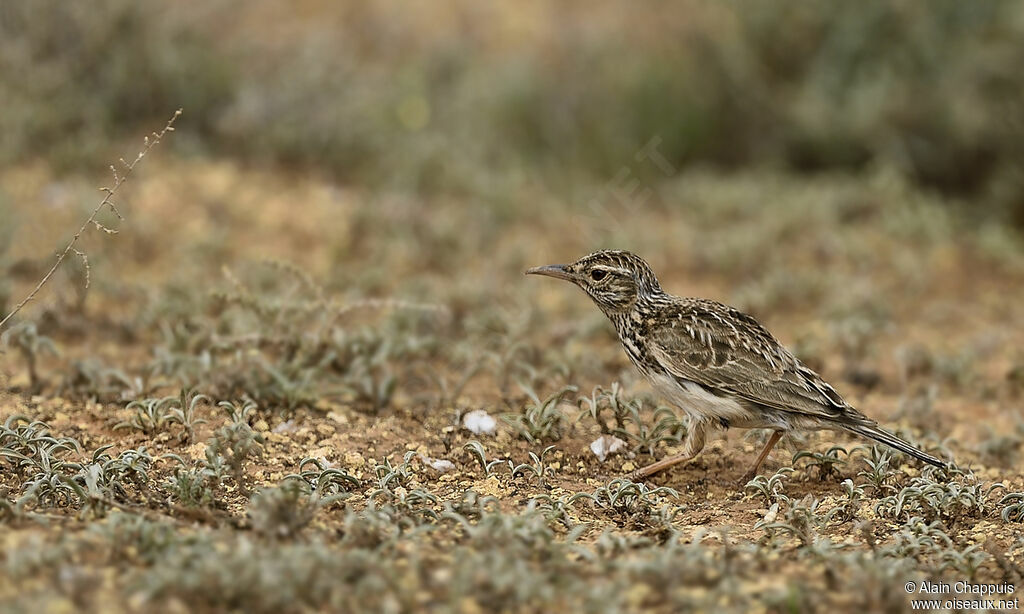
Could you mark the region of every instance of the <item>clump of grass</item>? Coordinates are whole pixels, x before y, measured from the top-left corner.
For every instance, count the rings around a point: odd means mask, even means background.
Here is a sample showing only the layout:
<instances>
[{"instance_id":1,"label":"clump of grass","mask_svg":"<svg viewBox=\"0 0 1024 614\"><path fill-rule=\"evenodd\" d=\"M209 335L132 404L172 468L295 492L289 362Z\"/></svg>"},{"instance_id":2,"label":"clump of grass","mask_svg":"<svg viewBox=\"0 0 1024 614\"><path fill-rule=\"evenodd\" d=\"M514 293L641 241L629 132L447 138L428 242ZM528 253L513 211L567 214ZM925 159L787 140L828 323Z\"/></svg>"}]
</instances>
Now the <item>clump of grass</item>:
<instances>
[{"instance_id":1,"label":"clump of grass","mask_svg":"<svg viewBox=\"0 0 1024 614\"><path fill-rule=\"evenodd\" d=\"M1024 422L1018 422L1014 430L996 431L987 426L985 435L977 445L976 450L984 461L988 464L1006 468L1014 466L1022 445L1024 445Z\"/></svg>"},{"instance_id":2,"label":"clump of grass","mask_svg":"<svg viewBox=\"0 0 1024 614\"><path fill-rule=\"evenodd\" d=\"M744 490L760 496L764 499L765 505L769 507L776 503L785 491L785 476L793 472L793 468L789 467L783 467L770 477L762 475L757 476L745 485Z\"/></svg>"},{"instance_id":3,"label":"clump of grass","mask_svg":"<svg viewBox=\"0 0 1024 614\"><path fill-rule=\"evenodd\" d=\"M870 451L870 456L863 457L863 461L868 468L857 473L858 477L866 478L867 485L871 487L876 495L882 495L897 489L891 482L894 478L890 465L892 459L889 451L882 449L878 446L871 446Z\"/></svg>"},{"instance_id":4,"label":"clump of grass","mask_svg":"<svg viewBox=\"0 0 1024 614\"><path fill-rule=\"evenodd\" d=\"M517 435L528 442L533 443L544 441L557 441L562 438L568 423L564 413L558 406L566 395L578 389L573 386L566 386L550 395L542 400L534 389L520 385L528 399L521 413L507 413L501 417L506 422L515 430Z\"/></svg>"},{"instance_id":5,"label":"clump of grass","mask_svg":"<svg viewBox=\"0 0 1024 614\"><path fill-rule=\"evenodd\" d=\"M219 477L224 468L231 473L236 486L243 495L249 491L245 481L244 466L251 457L261 456L263 452L263 436L252 429L248 421L256 410L256 403L246 402L240 405L224 401L218 404L228 415L228 423L216 430L207 445L206 456L206 467L215 475Z\"/></svg>"},{"instance_id":6,"label":"clump of grass","mask_svg":"<svg viewBox=\"0 0 1024 614\"><path fill-rule=\"evenodd\" d=\"M1000 483L984 485L971 476L965 480L956 479L964 476L956 470L950 475L936 479L933 472L928 470L925 474L912 479L910 483L893 494L879 500L874 507L875 513L882 517L905 518L918 515L928 521L941 520L948 526L953 526L966 519L980 517L986 513L988 505L997 490L1006 488Z\"/></svg>"},{"instance_id":7,"label":"clump of grass","mask_svg":"<svg viewBox=\"0 0 1024 614\"><path fill-rule=\"evenodd\" d=\"M521 386L529 399L521 414L504 414L503 419L516 430L518 436L532 443L561 440L568 425L568 421L564 413L559 406L565 396L577 390L576 386L566 386L542 400L531 387Z\"/></svg>"},{"instance_id":8,"label":"clump of grass","mask_svg":"<svg viewBox=\"0 0 1024 614\"><path fill-rule=\"evenodd\" d=\"M671 488L665 487L650 488L642 483L636 483L624 478L614 478L606 484L597 488L593 493L578 493L569 497L568 503L572 504L581 501L589 501L592 507L618 517L622 520L633 520L644 519L652 513L665 497L678 499L678 492Z\"/></svg>"},{"instance_id":9,"label":"clump of grass","mask_svg":"<svg viewBox=\"0 0 1024 614\"><path fill-rule=\"evenodd\" d=\"M554 474L555 469L546 462L546 456L557 447L552 445L544 448L540 454L530 451L529 456L531 462L519 464L513 467L511 473L513 477L518 476L525 476L532 473L539 485L543 488L547 488L547 478Z\"/></svg>"},{"instance_id":10,"label":"clump of grass","mask_svg":"<svg viewBox=\"0 0 1024 614\"><path fill-rule=\"evenodd\" d=\"M151 494L150 483L154 460L145 446L135 449L126 449L116 456L109 454L112 444L100 446L88 457L76 438L54 436L45 423L16 415L8 418L0 429L0 458L7 463L10 475L16 477L20 492L14 502L7 501L3 507L7 516L22 516L51 508L78 509L80 517L103 517L113 507L133 507L140 500L148 502Z\"/></svg>"},{"instance_id":11,"label":"clump of grass","mask_svg":"<svg viewBox=\"0 0 1024 614\"><path fill-rule=\"evenodd\" d=\"M105 452L112 446L108 445L95 450L89 463L68 465L77 469L76 475L63 479L77 497L80 508L80 516L104 517L112 507L123 507L123 503L130 502L130 491L145 496L149 481L149 473L154 461L144 447L134 450L126 450L116 457L112 457Z\"/></svg>"},{"instance_id":12,"label":"clump of grass","mask_svg":"<svg viewBox=\"0 0 1024 614\"><path fill-rule=\"evenodd\" d=\"M798 468L799 461L804 460L802 469L806 471L815 470L819 480L825 481L838 474L837 467L847 463L840 455L850 456L848 452L843 446L832 446L824 452L807 451L807 450L797 452L793 457L792 462L794 468Z\"/></svg>"},{"instance_id":13,"label":"clump of grass","mask_svg":"<svg viewBox=\"0 0 1024 614\"><path fill-rule=\"evenodd\" d=\"M299 464L298 473L288 475L286 478L304 482L318 500L323 501L328 505L336 501L342 501L351 495L350 489L361 487L361 481L353 476L342 470L325 466L324 462L314 458L304 458Z\"/></svg>"},{"instance_id":14,"label":"clump of grass","mask_svg":"<svg viewBox=\"0 0 1024 614\"><path fill-rule=\"evenodd\" d=\"M820 550L822 546L827 548L829 544L819 544L819 534L832 520L840 511L837 507L826 512L819 510L821 501L809 494L799 501L788 498L782 495L779 501L773 504L765 519L755 524L755 528L764 529L767 539L772 540L779 534L788 534L797 539L803 548L814 547ZM785 504L783 515L779 518L780 502Z\"/></svg>"},{"instance_id":15,"label":"clump of grass","mask_svg":"<svg viewBox=\"0 0 1024 614\"><path fill-rule=\"evenodd\" d=\"M70 507L76 503L75 492L68 482L69 476L73 475L77 466L69 457L72 453L82 455L81 444L75 438L54 436L44 422L32 421L25 417L15 414L7 418L0 430L0 457L5 461L9 475L18 476L22 496L31 496L32 502L41 507Z\"/></svg>"},{"instance_id":16,"label":"clump of grass","mask_svg":"<svg viewBox=\"0 0 1024 614\"><path fill-rule=\"evenodd\" d=\"M282 262L263 262L238 274L226 270L224 286L210 295L207 311L182 314L184 325L163 327L164 341L156 349L148 371L189 387L200 387L214 395L227 398L249 397L264 407L289 415L301 408L312 407L325 398L342 399L375 416L388 407L401 384L412 384L425 364L444 361L437 338L439 331L437 324L447 318L447 311L436 305L397 301L360 300L348 302L329 299L325 290L303 269ZM347 326L344 320L363 310L376 319L377 325Z\"/></svg>"},{"instance_id":17,"label":"clump of grass","mask_svg":"<svg viewBox=\"0 0 1024 614\"><path fill-rule=\"evenodd\" d=\"M863 503L864 495L863 487L855 484L849 477L841 482L845 498L840 501L836 508L837 518L842 521L849 521L856 517Z\"/></svg>"},{"instance_id":18,"label":"clump of grass","mask_svg":"<svg viewBox=\"0 0 1024 614\"><path fill-rule=\"evenodd\" d=\"M207 421L197 417L197 410L201 403L210 403L209 397L184 388L178 396L171 396L132 401L125 408L135 410L130 418L115 425L114 429L134 429L151 436L172 424L179 424L184 428L179 438L184 443L195 439L195 427Z\"/></svg>"},{"instance_id":19,"label":"clump of grass","mask_svg":"<svg viewBox=\"0 0 1024 614\"><path fill-rule=\"evenodd\" d=\"M581 407L581 412L578 419L588 416L599 426L602 434L612 434L615 429L625 430L626 425L625 421L630 412L628 407L632 401L627 401L622 398L622 392L618 382L613 382L609 390L599 387L595 387L589 396L581 395L577 401ZM615 424L611 424L604 418L604 414L610 412Z\"/></svg>"},{"instance_id":20,"label":"clump of grass","mask_svg":"<svg viewBox=\"0 0 1024 614\"><path fill-rule=\"evenodd\" d=\"M312 522L318 512L349 496L347 491L330 493L339 482L332 480L333 475L323 476L322 483L315 487L311 486L306 480L292 478L275 487L262 489L252 497L248 509L248 516L253 527L260 534L277 539L289 539L295 537Z\"/></svg>"},{"instance_id":21,"label":"clump of grass","mask_svg":"<svg viewBox=\"0 0 1024 614\"><path fill-rule=\"evenodd\" d=\"M1003 496L998 505L1003 506L1000 512L1000 516L1004 522L1024 522L1024 492L1012 492Z\"/></svg>"},{"instance_id":22,"label":"clump of grass","mask_svg":"<svg viewBox=\"0 0 1024 614\"><path fill-rule=\"evenodd\" d=\"M478 462L485 477L490 477L495 467L506 464L506 461L502 459L497 459L490 461L487 460L486 452L483 446L479 441L474 440L464 444L463 449L470 453L473 458Z\"/></svg>"},{"instance_id":23,"label":"clump of grass","mask_svg":"<svg viewBox=\"0 0 1024 614\"><path fill-rule=\"evenodd\" d=\"M114 402L143 397L150 390L147 374L131 375L123 369L109 366L95 356L79 360L74 360L69 370L65 374L64 380L60 388L60 393L71 396L88 398L106 402Z\"/></svg>"},{"instance_id":24,"label":"clump of grass","mask_svg":"<svg viewBox=\"0 0 1024 614\"><path fill-rule=\"evenodd\" d=\"M686 435L686 427L673 410L667 407L658 407L649 421L642 416L643 404L640 399L624 399L618 383L614 382L609 391L599 387L595 388L590 396L581 397L578 402L583 408L578 419L588 417L597 423L603 434L613 434L627 441L632 441L636 446L652 455L656 447L663 443L677 443ZM603 415L609 411L614 422L614 427Z\"/></svg>"},{"instance_id":25,"label":"clump of grass","mask_svg":"<svg viewBox=\"0 0 1024 614\"><path fill-rule=\"evenodd\" d=\"M194 468L187 468L182 466L174 468L174 475L166 482L166 487L170 492L172 497L184 506L192 508L206 507L213 503L214 497L211 479L214 477L209 469L200 467Z\"/></svg>"},{"instance_id":26,"label":"clump of grass","mask_svg":"<svg viewBox=\"0 0 1024 614\"><path fill-rule=\"evenodd\" d=\"M44 355L59 356L59 351L53 339L45 335L39 333L37 326L34 322L21 322L5 331L0 336L0 345L10 348L15 348L22 357L29 376L29 393L35 394L41 391L43 383L38 372L38 362L40 357Z\"/></svg>"}]
</instances>

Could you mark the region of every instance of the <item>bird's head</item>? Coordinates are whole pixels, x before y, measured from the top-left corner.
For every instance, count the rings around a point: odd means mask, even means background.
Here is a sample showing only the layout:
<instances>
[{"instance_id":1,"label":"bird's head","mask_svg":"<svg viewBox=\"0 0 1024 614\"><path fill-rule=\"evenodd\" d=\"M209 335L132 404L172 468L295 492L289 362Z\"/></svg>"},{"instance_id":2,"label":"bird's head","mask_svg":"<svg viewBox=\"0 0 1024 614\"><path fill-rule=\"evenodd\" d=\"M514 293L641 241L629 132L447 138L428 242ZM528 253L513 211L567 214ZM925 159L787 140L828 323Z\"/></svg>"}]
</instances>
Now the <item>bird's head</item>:
<instances>
[{"instance_id":1,"label":"bird's head","mask_svg":"<svg viewBox=\"0 0 1024 614\"><path fill-rule=\"evenodd\" d=\"M570 264L541 266L527 270L526 274L544 275L573 282L585 291L605 314L610 316L630 311L638 301L662 292L660 286L649 265L641 258L627 251L607 250L593 253Z\"/></svg>"}]
</instances>

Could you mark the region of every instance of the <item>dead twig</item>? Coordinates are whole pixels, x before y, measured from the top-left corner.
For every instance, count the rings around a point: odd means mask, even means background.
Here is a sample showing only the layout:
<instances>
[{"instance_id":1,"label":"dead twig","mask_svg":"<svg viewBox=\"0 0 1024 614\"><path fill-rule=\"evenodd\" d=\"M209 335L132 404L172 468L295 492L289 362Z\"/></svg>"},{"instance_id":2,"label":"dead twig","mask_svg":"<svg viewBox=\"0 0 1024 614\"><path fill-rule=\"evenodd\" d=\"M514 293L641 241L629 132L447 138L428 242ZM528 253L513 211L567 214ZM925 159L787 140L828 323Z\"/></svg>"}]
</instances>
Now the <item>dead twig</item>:
<instances>
[{"instance_id":1,"label":"dead twig","mask_svg":"<svg viewBox=\"0 0 1024 614\"><path fill-rule=\"evenodd\" d=\"M138 163L162 140L167 133L175 131L173 125L182 112L179 108L168 121L162 130L144 138L144 146L131 163L126 162L123 157L119 160L124 169L120 175L115 165L110 166L114 181L112 186L100 188L105 195L58 256L52 266L31 292L0 321L0 331L26 305L33 299L48 282L69 254L74 253L84 260L86 267L86 281L88 285L88 261L83 253L75 247L80 237L91 225L109 234L117 234L116 230L107 227L95 218L105 208L109 208L119 219L124 220L113 201L113 197L122 185L126 182Z\"/></svg>"}]
</instances>

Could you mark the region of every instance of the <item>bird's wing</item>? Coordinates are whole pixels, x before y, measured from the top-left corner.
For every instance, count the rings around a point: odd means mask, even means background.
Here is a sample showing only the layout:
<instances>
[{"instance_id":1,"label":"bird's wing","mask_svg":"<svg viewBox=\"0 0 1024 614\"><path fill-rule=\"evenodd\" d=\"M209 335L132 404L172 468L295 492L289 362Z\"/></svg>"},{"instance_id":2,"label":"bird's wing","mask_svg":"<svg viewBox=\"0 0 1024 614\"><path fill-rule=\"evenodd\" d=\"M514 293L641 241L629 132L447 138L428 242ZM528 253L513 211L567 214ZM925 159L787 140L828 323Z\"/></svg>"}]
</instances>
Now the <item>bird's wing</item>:
<instances>
[{"instance_id":1,"label":"bird's wing","mask_svg":"<svg viewBox=\"0 0 1024 614\"><path fill-rule=\"evenodd\" d=\"M728 393L750 402L779 410L828 419L860 417L829 384L803 364L751 316L717 302L704 300L689 300L670 312L648 336L651 354L666 371L678 378L693 381L715 392Z\"/></svg>"}]
</instances>

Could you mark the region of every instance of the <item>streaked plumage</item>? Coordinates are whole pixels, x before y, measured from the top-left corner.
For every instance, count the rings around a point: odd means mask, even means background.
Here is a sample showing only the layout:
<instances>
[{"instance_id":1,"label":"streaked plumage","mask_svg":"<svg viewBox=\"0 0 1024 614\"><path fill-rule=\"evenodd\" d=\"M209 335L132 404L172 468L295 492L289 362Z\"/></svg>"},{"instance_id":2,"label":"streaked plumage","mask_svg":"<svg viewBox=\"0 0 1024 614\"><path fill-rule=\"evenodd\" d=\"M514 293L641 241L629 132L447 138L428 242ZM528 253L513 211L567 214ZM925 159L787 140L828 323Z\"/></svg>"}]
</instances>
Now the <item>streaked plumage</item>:
<instances>
[{"instance_id":1,"label":"streaked plumage","mask_svg":"<svg viewBox=\"0 0 1024 614\"><path fill-rule=\"evenodd\" d=\"M600 251L569 264L530 269L527 274L541 274L571 281L579 285L611 320L631 361L662 395L689 415L690 427L684 453L637 471L633 477L643 477L697 455L703 447L706 432L710 427L769 428L775 432L754 467L753 473L783 432L793 430L832 429L849 431L887 444L918 459L940 467L946 464L879 427L877 423L850 406L825 380L801 362L753 317L714 300L678 297L665 293L645 260L626 251Z\"/></svg>"}]
</instances>

